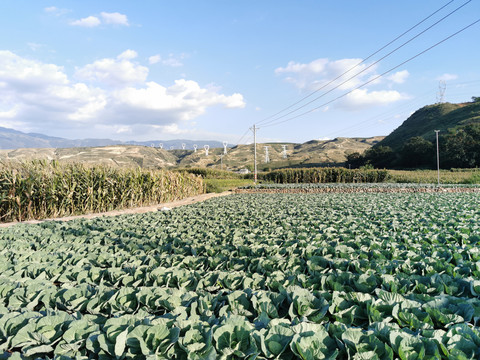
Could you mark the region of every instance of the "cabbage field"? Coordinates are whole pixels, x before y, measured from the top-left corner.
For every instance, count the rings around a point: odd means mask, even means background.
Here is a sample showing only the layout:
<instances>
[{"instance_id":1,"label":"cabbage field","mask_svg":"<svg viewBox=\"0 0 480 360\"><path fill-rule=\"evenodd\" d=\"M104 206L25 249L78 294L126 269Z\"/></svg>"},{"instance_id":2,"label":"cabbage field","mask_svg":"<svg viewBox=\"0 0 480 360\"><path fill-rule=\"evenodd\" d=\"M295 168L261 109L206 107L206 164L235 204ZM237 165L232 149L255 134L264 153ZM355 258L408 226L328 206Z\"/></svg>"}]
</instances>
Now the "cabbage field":
<instances>
[{"instance_id":1,"label":"cabbage field","mask_svg":"<svg viewBox=\"0 0 480 360\"><path fill-rule=\"evenodd\" d=\"M327 193L323 194L239 194L173 209L145 214L23 225L0 229L0 358L17 359L323 359L480 359L480 201L478 193Z\"/></svg>"}]
</instances>

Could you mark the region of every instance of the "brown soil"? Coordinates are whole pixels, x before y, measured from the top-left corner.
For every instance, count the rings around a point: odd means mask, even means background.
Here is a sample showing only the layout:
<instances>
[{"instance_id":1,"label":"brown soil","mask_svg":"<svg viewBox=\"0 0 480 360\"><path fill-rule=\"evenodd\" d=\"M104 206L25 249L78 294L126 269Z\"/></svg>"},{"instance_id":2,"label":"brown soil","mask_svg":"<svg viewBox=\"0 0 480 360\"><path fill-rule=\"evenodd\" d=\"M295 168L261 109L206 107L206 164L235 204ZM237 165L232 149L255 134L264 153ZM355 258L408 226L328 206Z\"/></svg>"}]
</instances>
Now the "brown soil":
<instances>
[{"instance_id":1,"label":"brown soil","mask_svg":"<svg viewBox=\"0 0 480 360\"><path fill-rule=\"evenodd\" d=\"M164 207L172 208L204 201L211 198L229 195L233 193L230 191L219 193L210 193L198 195L180 200L150 206L118 210L116 210L107 212L66 217L51 219L33 220L21 222L22 224L33 224L51 220L60 221L67 221L82 218L89 219L102 216L113 216L125 214L136 214L157 211ZM11 222L9 223L0 223L0 228L19 224L20 222Z\"/></svg>"}]
</instances>

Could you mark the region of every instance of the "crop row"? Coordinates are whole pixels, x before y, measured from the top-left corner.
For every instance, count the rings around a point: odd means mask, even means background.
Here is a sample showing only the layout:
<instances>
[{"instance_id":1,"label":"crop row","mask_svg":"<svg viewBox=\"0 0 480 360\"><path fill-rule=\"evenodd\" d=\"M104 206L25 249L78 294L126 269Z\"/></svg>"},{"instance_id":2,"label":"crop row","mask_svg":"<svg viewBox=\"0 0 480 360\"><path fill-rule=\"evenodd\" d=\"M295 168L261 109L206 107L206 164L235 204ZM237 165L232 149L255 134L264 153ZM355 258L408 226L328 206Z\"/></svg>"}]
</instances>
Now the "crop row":
<instances>
[{"instance_id":1,"label":"crop row","mask_svg":"<svg viewBox=\"0 0 480 360\"><path fill-rule=\"evenodd\" d=\"M80 164L60 164L56 162L38 161L19 163L0 163L0 221L5 222L47 218L95 212L102 212L129 207L142 206L175 200L203 193L204 187L201 178L191 174L163 171L152 171L137 169L115 169L103 166L87 166Z\"/></svg>"},{"instance_id":2,"label":"crop row","mask_svg":"<svg viewBox=\"0 0 480 360\"><path fill-rule=\"evenodd\" d=\"M368 358L374 359L414 358L420 354L426 359L480 357L480 248L480 202L477 194L415 194L236 195L163 212L73 221L67 223L47 222L36 225L19 225L0 231L0 349L7 358L22 354L27 358L105 358L142 358L151 357L187 359L242 358L260 359Z\"/></svg>"},{"instance_id":3,"label":"crop row","mask_svg":"<svg viewBox=\"0 0 480 360\"><path fill-rule=\"evenodd\" d=\"M291 183L377 183L385 181L389 176L387 170L369 169L350 169L335 167L330 167L326 168L311 168L283 169L275 170L265 173L259 175L259 179L275 183L280 183L284 184Z\"/></svg>"},{"instance_id":4,"label":"crop row","mask_svg":"<svg viewBox=\"0 0 480 360\"><path fill-rule=\"evenodd\" d=\"M309 183L277 184L263 183L265 184L249 185L236 189L236 193L327 193L331 192L338 193L413 193L421 192L430 193L462 192L480 192L480 185L450 184L443 184L440 186L433 184L412 184L390 183L323 183Z\"/></svg>"}]
</instances>

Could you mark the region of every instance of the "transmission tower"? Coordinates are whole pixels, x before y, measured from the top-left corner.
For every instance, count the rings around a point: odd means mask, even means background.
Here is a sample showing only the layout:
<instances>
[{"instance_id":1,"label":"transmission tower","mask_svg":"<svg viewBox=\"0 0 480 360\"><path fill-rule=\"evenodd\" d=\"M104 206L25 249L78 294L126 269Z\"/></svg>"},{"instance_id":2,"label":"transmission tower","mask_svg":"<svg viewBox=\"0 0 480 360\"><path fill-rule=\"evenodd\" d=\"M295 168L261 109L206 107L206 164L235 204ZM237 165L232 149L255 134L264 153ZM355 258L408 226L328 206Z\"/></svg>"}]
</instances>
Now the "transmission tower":
<instances>
[{"instance_id":1,"label":"transmission tower","mask_svg":"<svg viewBox=\"0 0 480 360\"><path fill-rule=\"evenodd\" d=\"M440 80L439 83L437 95L437 103L444 103L445 101L446 82L444 80Z\"/></svg>"},{"instance_id":2,"label":"transmission tower","mask_svg":"<svg viewBox=\"0 0 480 360\"><path fill-rule=\"evenodd\" d=\"M187 144L183 143L180 145L182 146L182 150L185 150L186 149L186 145Z\"/></svg>"},{"instance_id":3,"label":"transmission tower","mask_svg":"<svg viewBox=\"0 0 480 360\"><path fill-rule=\"evenodd\" d=\"M257 161L256 142L256 131L260 128L257 128L255 123L251 129L253 131L254 139L254 182L256 185L257 181Z\"/></svg>"},{"instance_id":4,"label":"transmission tower","mask_svg":"<svg viewBox=\"0 0 480 360\"><path fill-rule=\"evenodd\" d=\"M282 154L284 159L288 158L287 157L287 145L282 145L283 150Z\"/></svg>"},{"instance_id":5,"label":"transmission tower","mask_svg":"<svg viewBox=\"0 0 480 360\"><path fill-rule=\"evenodd\" d=\"M206 156L208 156L209 152L209 147L210 149L209 145L204 145L205 153Z\"/></svg>"},{"instance_id":6,"label":"transmission tower","mask_svg":"<svg viewBox=\"0 0 480 360\"><path fill-rule=\"evenodd\" d=\"M269 163L270 162L269 155L269 146L264 146L265 152L265 163Z\"/></svg>"},{"instance_id":7,"label":"transmission tower","mask_svg":"<svg viewBox=\"0 0 480 360\"><path fill-rule=\"evenodd\" d=\"M220 155L221 165L221 170L223 170L223 159L224 155L222 154Z\"/></svg>"},{"instance_id":8,"label":"transmission tower","mask_svg":"<svg viewBox=\"0 0 480 360\"><path fill-rule=\"evenodd\" d=\"M193 145L194 152L197 152L198 145L196 144Z\"/></svg>"},{"instance_id":9,"label":"transmission tower","mask_svg":"<svg viewBox=\"0 0 480 360\"><path fill-rule=\"evenodd\" d=\"M227 148L228 142L227 141L223 141L224 150L224 154L227 154Z\"/></svg>"}]
</instances>

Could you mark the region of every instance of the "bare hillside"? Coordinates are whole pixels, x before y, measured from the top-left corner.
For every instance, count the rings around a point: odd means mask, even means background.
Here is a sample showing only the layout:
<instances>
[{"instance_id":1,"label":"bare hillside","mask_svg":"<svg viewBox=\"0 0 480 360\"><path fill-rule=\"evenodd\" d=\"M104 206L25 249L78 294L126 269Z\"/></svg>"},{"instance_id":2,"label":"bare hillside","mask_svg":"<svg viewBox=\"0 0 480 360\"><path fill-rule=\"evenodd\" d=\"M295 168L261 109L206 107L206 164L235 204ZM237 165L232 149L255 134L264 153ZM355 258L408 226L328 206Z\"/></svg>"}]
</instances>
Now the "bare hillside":
<instances>
[{"instance_id":1,"label":"bare hillside","mask_svg":"<svg viewBox=\"0 0 480 360\"><path fill-rule=\"evenodd\" d=\"M253 161L253 144L248 145L239 145L228 149L226 155L223 148L211 148L207 156L203 148L199 148L196 152L192 150L168 150L152 147L133 145L115 145L99 147L89 147L33 149L0 150L0 160L15 160L19 161L33 159L56 160L62 162L81 162L91 164L97 163L117 167L133 167L154 168L179 167L212 167L236 170L251 165ZM260 168L275 168L291 166L309 166L326 164L337 165L345 163L347 155L354 152L363 152L384 138L382 137L373 137L371 138L338 138L331 140L313 140L302 144L286 143L279 143L257 144L257 162ZM269 162L265 163L265 147L268 147L269 157ZM285 159L282 145L286 145L286 157Z\"/></svg>"}]
</instances>

